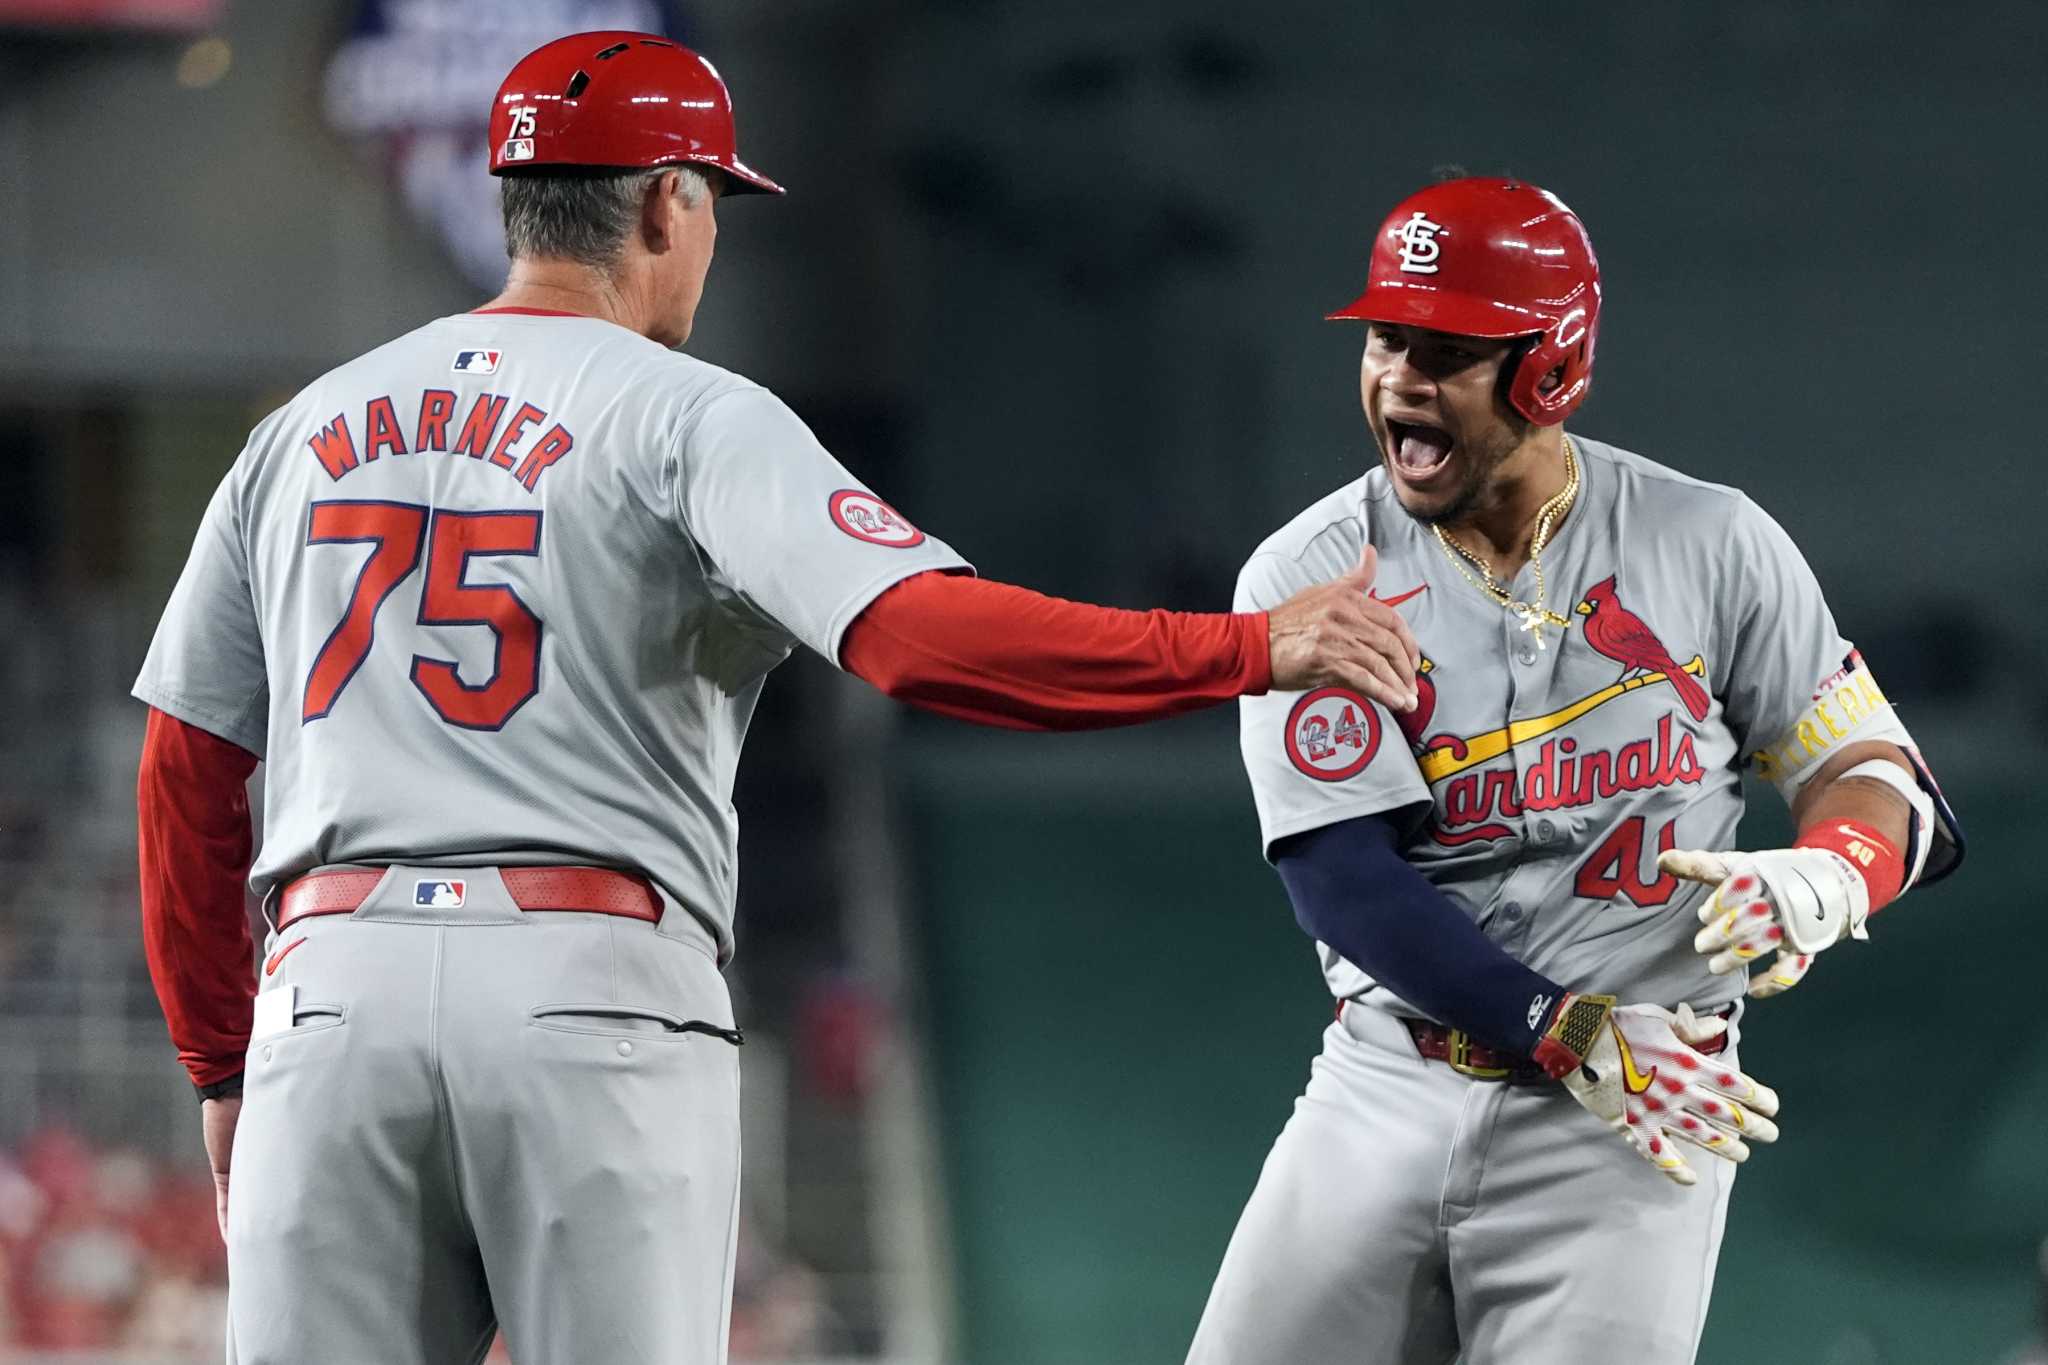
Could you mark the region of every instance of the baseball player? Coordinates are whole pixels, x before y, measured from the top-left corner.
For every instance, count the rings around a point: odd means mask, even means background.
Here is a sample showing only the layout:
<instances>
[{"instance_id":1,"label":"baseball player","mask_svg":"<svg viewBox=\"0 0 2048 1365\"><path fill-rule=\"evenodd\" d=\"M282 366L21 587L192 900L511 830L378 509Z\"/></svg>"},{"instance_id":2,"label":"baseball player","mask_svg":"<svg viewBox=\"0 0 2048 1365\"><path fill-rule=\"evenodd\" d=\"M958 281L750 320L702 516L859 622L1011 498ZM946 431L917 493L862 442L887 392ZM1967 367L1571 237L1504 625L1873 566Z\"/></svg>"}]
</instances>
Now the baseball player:
<instances>
[{"instance_id":1,"label":"baseball player","mask_svg":"<svg viewBox=\"0 0 2048 1365\"><path fill-rule=\"evenodd\" d=\"M1405 711L1414 704L1415 641L1396 611L1370 599L1372 554L1268 612L1207 615L1106 611L987 582L852 476L761 386L671 350L687 337L711 257L719 195L781 191L737 156L727 87L698 55L656 35L603 31L551 42L516 65L491 107L490 166L501 176L511 269L503 295L475 313L433 321L320 378L258 426L211 501L134 690L150 709L139 787L143 915L149 963L174 1039L198 1089L230 1259L230 1360L438 1365L480 1359L499 1326L522 1365L723 1361L738 1197L737 1029L721 971L733 951L734 765L765 674L800 644L916 704L988 724L1058 730L1135 722L1273 687L1341 686ZM255 974L240 887L261 893L272 930ZM253 851L244 782L266 760L264 844Z\"/></svg>"},{"instance_id":2,"label":"baseball player","mask_svg":"<svg viewBox=\"0 0 2048 1365\"><path fill-rule=\"evenodd\" d=\"M1736 1162L1776 1136L1777 1096L1739 1069L1736 1023L1743 999L1779 992L1910 886L1951 872L1962 851L1956 825L1870 668L1838 631L1814 577L1783 530L1745 496L1562 429L1588 392L1601 302L1599 270L1582 223L1553 195L1522 182L1465 178L1426 189L1397 206L1377 234L1364 293L1334 316L1367 322L1360 395L1382 466L1315 503L1260 546L1241 572L1237 607L1254 611L1376 548L1381 595L1405 612L1424 651L1418 708L1399 716L1338 686L1267 694L1241 703L1241 741L1267 851L1318 954L1339 1013L1231 1240L1188 1358L1196 1365L1382 1365L1389 1362L1689 1362L1697 1349ZM1790 804L1800 832L1792 848L1733 853L1743 767L1754 767Z\"/></svg>"}]
</instances>

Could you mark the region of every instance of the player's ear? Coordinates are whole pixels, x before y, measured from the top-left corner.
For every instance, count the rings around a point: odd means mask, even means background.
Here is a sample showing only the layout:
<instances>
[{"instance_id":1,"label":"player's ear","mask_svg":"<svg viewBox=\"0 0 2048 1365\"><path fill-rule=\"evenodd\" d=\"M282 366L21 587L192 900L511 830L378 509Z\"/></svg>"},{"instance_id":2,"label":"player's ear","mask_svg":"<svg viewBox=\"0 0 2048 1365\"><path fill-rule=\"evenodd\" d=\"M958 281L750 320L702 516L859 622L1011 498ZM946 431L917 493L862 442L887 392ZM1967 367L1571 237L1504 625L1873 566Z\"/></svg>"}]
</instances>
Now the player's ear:
<instances>
[{"instance_id":1,"label":"player's ear","mask_svg":"<svg viewBox=\"0 0 2048 1365\"><path fill-rule=\"evenodd\" d=\"M645 179L641 202L640 230L643 243L651 254L662 254L674 246L675 228L674 216L684 208L678 191L679 173L669 170Z\"/></svg>"}]
</instances>

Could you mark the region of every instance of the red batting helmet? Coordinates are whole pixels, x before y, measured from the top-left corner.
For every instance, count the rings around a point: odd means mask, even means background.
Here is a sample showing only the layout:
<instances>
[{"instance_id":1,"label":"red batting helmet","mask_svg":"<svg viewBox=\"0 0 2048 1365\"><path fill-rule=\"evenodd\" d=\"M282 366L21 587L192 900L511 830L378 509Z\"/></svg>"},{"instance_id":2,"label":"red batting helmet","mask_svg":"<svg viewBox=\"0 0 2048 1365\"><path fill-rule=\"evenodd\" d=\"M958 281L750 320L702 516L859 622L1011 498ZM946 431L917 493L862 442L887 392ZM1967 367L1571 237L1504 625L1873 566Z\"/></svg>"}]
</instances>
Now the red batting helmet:
<instances>
[{"instance_id":1,"label":"red batting helmet","mask_svg":"<svg viewBox=\"0 0 2048 1365\"><path fill-rule=\"evenodd\" d=\"M554 167L637 169L689 164L716 168L727 175L725 193L783 193L782 187L738 160L730 94L713 66L696 53L660 35L623 31L601 31L572 35L541 46L516 64L500 87L490 113L490 168L493 175Z\"/></svg>"},{"instance_id":2,"label":"red batting helmet","mask_svg":"<svg viewBox=\"0 0 2048 1365\"><path fill-rule=\"evenodd\" d=\"M1583 223L1550 192L1516 180L1469 178L1436 184L1404 200L1383 223L1375 240L1365 291L1351 304L1328 317L1409 325L1447 333L1488 338L1534 337L1507 381L1507 398L1514 408L1539 425L1559 424L1584 400L1590 383L1601 298L1600 271ZM1561 367L1560 383L1545 392L1542 381Z\"/></svg>"}]
</instances>

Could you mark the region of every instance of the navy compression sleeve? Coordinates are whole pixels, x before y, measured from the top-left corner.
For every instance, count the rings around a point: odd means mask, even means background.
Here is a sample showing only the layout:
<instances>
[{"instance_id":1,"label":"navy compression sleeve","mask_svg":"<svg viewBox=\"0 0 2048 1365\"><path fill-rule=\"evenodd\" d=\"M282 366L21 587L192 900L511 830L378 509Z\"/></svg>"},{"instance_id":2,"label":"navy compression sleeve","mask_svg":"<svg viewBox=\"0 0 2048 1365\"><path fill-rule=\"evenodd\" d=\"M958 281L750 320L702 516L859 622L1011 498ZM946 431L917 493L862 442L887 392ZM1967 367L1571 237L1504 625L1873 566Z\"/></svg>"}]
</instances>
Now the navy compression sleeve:
<instances>
[{"instance_id":1,"label":"navy compression sleeve","mask_svg":"<svg viewBox=\"0 0 2048 1365\"><path fill-rule=\"evenodd\" d=\"M1564 989L1509 955L1402 856L1397 829L1387 816L1373 815L1345 821L1281 840L1275 846L1275 862L1303 929L1344 956L1408 1003L1486 1043L1524 1055L1532 1053Z\"/></svg>"}]
</instances>

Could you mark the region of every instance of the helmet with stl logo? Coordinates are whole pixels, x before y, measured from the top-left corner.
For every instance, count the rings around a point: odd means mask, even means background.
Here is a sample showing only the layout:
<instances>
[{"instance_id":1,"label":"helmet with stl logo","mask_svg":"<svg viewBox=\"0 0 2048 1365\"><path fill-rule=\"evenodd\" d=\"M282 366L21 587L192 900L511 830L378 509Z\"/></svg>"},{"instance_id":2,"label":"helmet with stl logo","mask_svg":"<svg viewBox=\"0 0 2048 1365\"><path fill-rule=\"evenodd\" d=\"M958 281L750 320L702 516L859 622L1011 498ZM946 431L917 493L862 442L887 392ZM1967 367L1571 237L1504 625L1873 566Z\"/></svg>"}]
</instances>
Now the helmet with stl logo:
<instances>
[{"instance_id":1,"label":"helmet with stl logo","mask_svg":"<svg viewBox=\"0 0 2048 1365\"><path fill-rule=\"evenodd\" d=\"M1329 316L1411 326L1447 333L1494 339L1531 337L1506 380L1506 398L1515 409L1537 425L1559 424L1584 401L1590 384L1601 299L1600 271L1584 224L1559 198L1535 186L1512 179L1468 178L1438 183L1407 198L1386 218L1375 240L1365 290L1353 303Z\"/></svg>"},{"instance_id":2,"label":"helmet with stl logo","mask_svg":"<svg viewBox=\"0 0 2048 1365\"><path fill-rule=\"evenodd\" d=\"M501 85L489 114L490 171L497 175L568 168L649 169L674 165L705 166L725 173L725 193L782 193L782 187L738 159L730 93L712 65L693 51L659 35L624 31L600 31L573 35L545 44L519 61Z\"/></svg>"}]
</instances>

